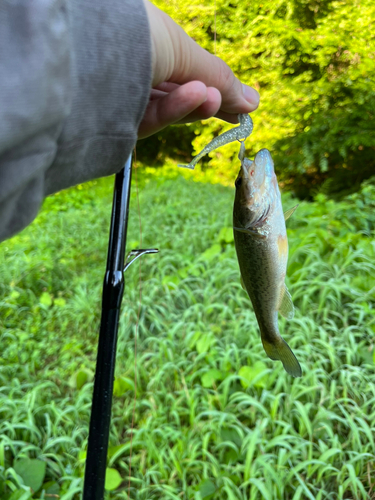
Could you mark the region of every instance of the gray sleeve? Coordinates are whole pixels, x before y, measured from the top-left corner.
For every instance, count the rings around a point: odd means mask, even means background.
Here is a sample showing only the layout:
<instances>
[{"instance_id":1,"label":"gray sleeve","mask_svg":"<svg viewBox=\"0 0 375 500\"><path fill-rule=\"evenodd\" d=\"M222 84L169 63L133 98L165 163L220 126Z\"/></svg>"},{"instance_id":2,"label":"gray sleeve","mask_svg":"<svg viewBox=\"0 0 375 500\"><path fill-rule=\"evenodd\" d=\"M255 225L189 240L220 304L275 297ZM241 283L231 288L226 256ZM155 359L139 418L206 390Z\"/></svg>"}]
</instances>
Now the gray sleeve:
<instances>
[{"instance_id":1,"label":"gray sleeve","mask_svg":"<svg viewBox=\"0 0 375 500\"><path fill-rule=\"evenodd\" d=\"M18 232L34 219L45 196L62 189L91 179L112 174L120 170L136 142L138 127L147 105L151 84L151 61L150 38L147 16L142 0L1 0L0 5L0 241Z\"/></svg>"}]
</instances>

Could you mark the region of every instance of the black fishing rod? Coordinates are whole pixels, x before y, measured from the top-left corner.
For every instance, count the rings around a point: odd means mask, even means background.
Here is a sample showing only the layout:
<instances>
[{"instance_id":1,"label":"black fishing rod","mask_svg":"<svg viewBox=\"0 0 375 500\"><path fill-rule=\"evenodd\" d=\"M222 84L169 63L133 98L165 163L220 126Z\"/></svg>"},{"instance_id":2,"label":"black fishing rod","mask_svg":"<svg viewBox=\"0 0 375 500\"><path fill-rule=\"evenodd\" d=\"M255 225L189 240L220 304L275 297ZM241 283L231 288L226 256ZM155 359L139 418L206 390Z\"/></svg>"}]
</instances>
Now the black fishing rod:
<instances>
[{"instance_id":1,"label":"black fishing rod","mask_svg":"<svg viewBox=\"0 0 375 500\"><path fill-rule=\"evenodd\" d=\"M119 315L125 285L124 273L132 263L142 255L150 253L157 253L158 249L140 249L130 252L128 261L124 265L128 220L132 167L132 154L127 160L123 169L116 175L115 180L106 269L104 280L102 296L102 310L92 404L83 492L82 500L104 500L104 491L111 413Z\"/></svg>"}]
</instances>

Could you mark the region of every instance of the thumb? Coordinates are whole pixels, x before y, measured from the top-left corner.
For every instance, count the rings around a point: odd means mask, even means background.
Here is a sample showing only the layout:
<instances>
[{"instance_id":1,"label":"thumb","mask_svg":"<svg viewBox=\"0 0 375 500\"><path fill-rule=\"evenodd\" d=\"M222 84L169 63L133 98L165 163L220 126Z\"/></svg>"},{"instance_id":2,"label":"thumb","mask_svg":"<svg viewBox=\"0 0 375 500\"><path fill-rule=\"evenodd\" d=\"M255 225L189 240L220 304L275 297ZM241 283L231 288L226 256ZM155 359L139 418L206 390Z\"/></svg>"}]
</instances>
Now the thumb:
<instances>
[{"instance_id":1,"label":"thumb","mask_svg":"<svg viewBox=\"0 0 375 500\"><path fill-rule=\"evenodd\" d=\"M222 100L221 111L229 113L249 113L258 107L259 101L259 95L256 90L241 83L236 77L228 65L219 58L211 54L202 48L183 31L170 17L147 0L144 0L150 26L152 49L153 81L152 85L154 87L165 81L182 84L195 80L203 82L207 86L217 88L221 94Z\"/></svg>"}]
</instances>

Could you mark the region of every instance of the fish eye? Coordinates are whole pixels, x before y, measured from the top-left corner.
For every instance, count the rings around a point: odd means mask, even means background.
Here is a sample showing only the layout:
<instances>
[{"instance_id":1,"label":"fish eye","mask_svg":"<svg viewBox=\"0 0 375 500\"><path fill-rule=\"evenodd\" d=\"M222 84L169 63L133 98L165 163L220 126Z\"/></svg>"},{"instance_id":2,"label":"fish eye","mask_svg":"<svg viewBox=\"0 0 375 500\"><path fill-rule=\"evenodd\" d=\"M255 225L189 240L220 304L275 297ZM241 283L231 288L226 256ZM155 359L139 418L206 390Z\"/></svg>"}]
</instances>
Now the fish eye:
<instances>
[{"instance_id":1,"label":"fish eye","mask_svg":"<svg viewBox=\"0 0 375 500\"><path fill-rule=\"evenodd\" d=\"M254 170L251 170L250 173L251 176L255 175L254 174Z\"/></svg>"},{"instance_id":2,"label":"fish eye","mask_svg":"<svg viewBox=\"0 0 375 500\"><path fill-rule=\"evenodd\" d=\"M237 188L241 186L242 182L242 177L238 177L235 182L235 187Z\"/></svg>"}]
</instances>

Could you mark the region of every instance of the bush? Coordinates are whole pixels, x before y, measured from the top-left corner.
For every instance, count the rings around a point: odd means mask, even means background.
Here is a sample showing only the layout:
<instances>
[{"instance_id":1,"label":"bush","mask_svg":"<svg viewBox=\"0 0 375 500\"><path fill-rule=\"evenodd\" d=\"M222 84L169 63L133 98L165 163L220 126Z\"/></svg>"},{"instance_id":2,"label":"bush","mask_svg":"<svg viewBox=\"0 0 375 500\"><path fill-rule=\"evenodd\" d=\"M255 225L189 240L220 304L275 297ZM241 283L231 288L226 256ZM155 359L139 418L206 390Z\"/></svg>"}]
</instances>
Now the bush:
<instances>
[{"instance_id":1,"label":"bush","mask_svg":"<svg viewBox=\"0 0 375 500\"><path fill-rule=\"evenodd\" d=\"M280 179L301 196L310 196L324 185L325 192L335 194L359 188L360 182L372 175L375 165L375 40L371 30L375 19L375 3L371 0L356 1L308 0L286 0L279 2L265 0L260 3L216 0L217 54L229 64L241 80L257 88L261 95L261 105L253 115L255 125L253 134L246 144L252 156L264 146L273 152ZM214 53L214 4L203 4L198 0L193 0L186 4L164 0L156 0L156 4L171 15L194 39L210 52ZM215 135L227 126L215 119L204 123L191 125L188 131L181 127L172 135L168 130L149 140L155 149L155 158L167 155L175 157L177 148L184 151L192 130L197 136L192 143L195 154ZM233 178L237 166L231 164L238 151L238 146L234 144L211 154L213 168L224 170L227 176Z\"/></svg>"}]
</instances>

